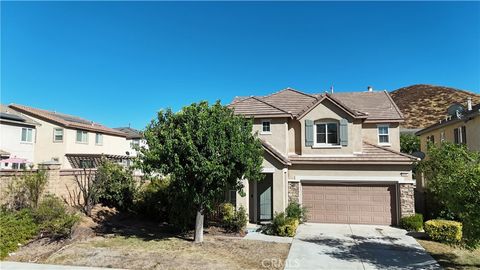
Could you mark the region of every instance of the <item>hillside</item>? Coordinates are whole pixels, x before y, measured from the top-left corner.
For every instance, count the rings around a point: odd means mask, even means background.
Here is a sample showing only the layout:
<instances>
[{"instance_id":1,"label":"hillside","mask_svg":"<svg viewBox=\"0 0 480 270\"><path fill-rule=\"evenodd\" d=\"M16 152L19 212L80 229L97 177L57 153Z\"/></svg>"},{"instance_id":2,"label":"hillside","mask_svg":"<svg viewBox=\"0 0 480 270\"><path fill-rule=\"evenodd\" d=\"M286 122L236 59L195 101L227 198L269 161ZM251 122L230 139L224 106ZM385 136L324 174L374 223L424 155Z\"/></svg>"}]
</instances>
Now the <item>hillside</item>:
<instances>
[{"instance_id":1,"label":"hillside","mask_svg":"<svg viewBox=\"0 0 480 270\"><path fill-rule=\"evenodd\" d=\"M463 90L448 87L429 85L420 84L401 88L390 93L393 99L406 118L405 122L402 123L402 127L409 128L420 128L428 126L447 116L446 111L449 106L454 103L460 103L466 107L467 98L471 96L473 105L480 103L480 95Z\"/></svg>"}]
</instances>

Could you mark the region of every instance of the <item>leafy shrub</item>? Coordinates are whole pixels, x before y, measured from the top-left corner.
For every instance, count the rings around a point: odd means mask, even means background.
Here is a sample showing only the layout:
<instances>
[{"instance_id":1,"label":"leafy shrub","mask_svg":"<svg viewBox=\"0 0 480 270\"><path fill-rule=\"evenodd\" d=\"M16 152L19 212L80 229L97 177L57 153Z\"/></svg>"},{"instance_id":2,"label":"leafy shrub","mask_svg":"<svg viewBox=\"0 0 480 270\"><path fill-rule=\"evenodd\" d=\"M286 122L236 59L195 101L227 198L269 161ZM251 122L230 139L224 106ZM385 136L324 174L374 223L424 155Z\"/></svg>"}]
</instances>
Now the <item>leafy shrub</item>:
<instances>
[{"instance_id":1,"label":"leafy shrub","mask_svg":"<svg viewBox=\"0 0 480 270\"><path fill-rule=\"evenodd\" d=\"M420 151L420 138L417 136L413 134L401 134L400 137L400 144L401 152L404 153L411 154L414 152Z\"/></svg>"},{"instance_id":2,"label":"leafy shrub","mask_svg":"<svg viewBox=\"0 0 480 270\"><path fill-rule=\"evenodd\" d=\"M275 214L271 224L266 225L263 229L263 232L266 234L292 237L294 236L299 225L299 220L295 218L291 218L286 216L287 215L283 212Z\"/></svg>"},{"instance_id":3,"label":"leafy shrub","mask_svg":"<svg viewBox=\"0 0 480 270\"><path fill-rule=\"evenodd\" d=\"M39 225L40 230L44 233L51 236L56 237L64 237L69 235L74 224L79 220L78 216L68 213L67 209L64 203L59 198L52 195L46 195L40 202L37 209L34 211L33 215L35 220Z\"/></svg>"},{"instance_id":4,"label":"leafy shrub","mask_svg":"<svg viewBox=\"0 0 480 270\"><path fill-rule=\"evenodd\" d=\"M222 203L220 206L220 212L222 223L227 223L234 219L235 215L235 207L230 203Z\"/></svg>"},{"instance_id":5,"label":"leafy shrub","mask_svg":"<svg viewBox=\"0 0 480 270\"><path fill-rule=\"evenodd\" d=\"M19 210L23 208L31 207L36 208L41 197L46 187L47 183L47 177L45 171L40 169L37 171L24 171L20 177L16 177L7 187L7 208L11 210Z\"/></svg>"},{"instance_id":6,"label":"leafy shrub","mask_svg":"<svg viewBox=\"0 0 480 270\"><path fill-rule=\"evenodd\" d=\"M220 206L221 222L223 227L230 231L234 232L238 232L244 229L248 222L248 216L244 207L240 206L238 210L235 210L235 207L230 203L224 203Z\"/></svg>"},{"instance_id":7,"label":"leafy shrub","mask_svg":"<svg viewBox=\"0 0 480 270\"><path fill-rule=\"evenodd\" d=\"M306 216L307 211L306 207L302 207L299 203L295 202L290 202L285 211L287 217L289 218L296 219L301 223L303 223L307 221Z\"/></svg>"},{"instance_id":8,"label":"leafy shrub","mask_svg":"<svg viewBox=\"0 0 480 270\"><path fill-rule=\"evenodd\" d=\"M8 253L15 251L18 247L18 244L23 244L36 235L38 231L38 227L35 222L30 209L24 209L17 212L13 212L1 210L0 213L0 259L8 255Z\"/></svg>"},{"instance_id":9,"label":"leafy shrub","mask_svg":"<svg viewBox=\"0 0 480 270\"><path fill-rule=\"evenodd\" d=\"M480 165L480 152L476 151L470 151L463 145L458 145L445 142L440 145L436 145L432 144L428 149L428 158L420 161L420 168L428 182L428 191L438 203L445 209L444 213L455 213L454 217L463 223L463 240L468 247L473 248L480 246Z\"/></svg>"},{"instance_id":10,"label":"leafy shrub","mask_svg":"<svg viewBox=\"0 0 480 270\"><path fill-rule=\"evenodd\" d=\"M402 217L400 220L400 227L408 231L421 231L423 228L423 215L418 213L410 216Z\"/></svg>"},{"instance_id":11,"label":"leafy shrub","mask_svg":"<svg viewBox=\"0 0 480 270\"><path fill-rule=\"evenodd\" d=\"M433 240L441 242L450 243L457 243L461 241L462 237L462 225L460 222L445 220L435 219L437 220L430 220L425 223L424 227L425 231L429 237Z\"/></svg>"},{"instance_id":12,"label":"leafy shrub","mask_svg":"<svg viewBox=\"0 0 480 270\"><path fill-rule=\"evenodd\" d=\"M110 207L114 207L120 210L130 210L133 206L134 196L135 198L136 187L132 172L118 164L111 162L107 160L103 160L97 171L97 179L99 182L99 201L104 204Z\"/></svg>"},{"instance_id":13,"label":"leafy shrub","mask_svg":"<svg viewBox=\"0 0 480 270\"><path fill-rule=\"evenodd\" d=\"M169 202L169 195L168 191L170 182L168 176L163 178L156 178L152 179L147 183L141 186L136 194L136 198L134 204L135 205L134 210L135 213L146 218L163 221L167 220L168 216L168 212L171 208Z\"/></svg>"}]
</instances>

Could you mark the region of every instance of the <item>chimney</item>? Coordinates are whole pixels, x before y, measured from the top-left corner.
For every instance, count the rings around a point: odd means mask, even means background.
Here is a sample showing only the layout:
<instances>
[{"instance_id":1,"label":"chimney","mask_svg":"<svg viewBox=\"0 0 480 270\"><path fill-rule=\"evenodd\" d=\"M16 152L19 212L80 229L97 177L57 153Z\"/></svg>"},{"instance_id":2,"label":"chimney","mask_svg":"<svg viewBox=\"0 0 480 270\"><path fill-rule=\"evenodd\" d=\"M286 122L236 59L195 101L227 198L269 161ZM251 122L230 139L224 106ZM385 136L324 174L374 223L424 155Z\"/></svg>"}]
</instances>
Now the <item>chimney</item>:
<instances>
[{"instance_id":1,"label":"chimney","mask_svg":"<svg viewBox=\"0 0 480 270\"><path fill-rule=\"evenodd\" d=\"M470 111L472 110L472 101L471 97L468 97L467 100L467 110Z\"/></svg>"},{"instance_id":2,"label":"chimney","mask_svg":"<svg viewBox=\"0 0 480 270\"><path fill-rule=\"evenodd\" d=\"M373 92L373 87L372 86L368 86L368 88L367 86L368 92Z\"/></svg>"}]
</instances>

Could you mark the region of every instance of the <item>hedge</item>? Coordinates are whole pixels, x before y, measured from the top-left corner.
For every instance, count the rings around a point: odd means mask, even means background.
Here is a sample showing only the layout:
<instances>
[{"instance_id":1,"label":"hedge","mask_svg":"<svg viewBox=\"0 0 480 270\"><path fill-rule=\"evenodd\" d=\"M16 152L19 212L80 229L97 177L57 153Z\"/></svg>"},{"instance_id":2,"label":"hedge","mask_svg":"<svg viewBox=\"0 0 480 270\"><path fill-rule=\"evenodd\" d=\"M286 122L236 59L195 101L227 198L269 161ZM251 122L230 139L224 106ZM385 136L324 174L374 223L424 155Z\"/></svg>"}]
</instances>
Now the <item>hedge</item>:
<instances>
[{"instance_id":1,"label":"hedge","mask_svg":"<svg viewBox=\"0 0 480 270\"><path fill-rule=\"evenodd\" d=\"M422 214L414 214L414 215L403 217L400 220L400 227L408 231L421 231L423 228L423 218Z\"/></svg>"},{"instance_id":2,"label":"hedge","mask_svg":"<svg viewBox=\"0 0 480 270\"><path fill-rule=\"evenodd\" d=\"M425 222L424 227L425 231L429 237L433 240L441 242L450 243L457 243L461 241L462 237L462 223L454 221L437 219L433 219Z\"/></svg>"}]
</instances>

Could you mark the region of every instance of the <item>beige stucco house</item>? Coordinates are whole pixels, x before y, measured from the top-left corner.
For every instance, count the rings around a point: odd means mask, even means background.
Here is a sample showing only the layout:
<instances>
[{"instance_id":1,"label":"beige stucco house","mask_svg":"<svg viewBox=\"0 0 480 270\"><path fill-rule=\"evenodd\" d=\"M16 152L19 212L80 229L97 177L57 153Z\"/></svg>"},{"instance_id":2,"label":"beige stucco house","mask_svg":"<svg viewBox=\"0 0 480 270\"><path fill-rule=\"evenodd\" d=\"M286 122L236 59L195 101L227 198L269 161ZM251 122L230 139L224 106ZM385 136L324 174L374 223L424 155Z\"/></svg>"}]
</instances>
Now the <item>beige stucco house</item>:
<instances>
[{"instance_id":1,"label":"beige stucco house","mask_svg":"<svg viewBox=\"0 0 480 270\"><path fill-rule=\"evenodd\" d=\"M480 151L480 103L472 107L471 99L468 100L465 108L460 104L454 104L449 107L449 117L440 121L417 132L416 135L420 137L420 147L423 152L427 153L427 144L430 142L435 144L439 144L443 142L449 142L459 144L464 144L469 150L476 151ZM422 189L426 188L426 180L422 177L417 177L417 188Z\"/></svg>"},{"instance_id":2,"label":"beige stucco house","mask_svg":"<svg viewBox=\"0 0 480 270\"><path fill-rule=\"evenodd\" d=\"M307 207L310 222L374 224L398 224L399 217L414 214L414 182L412 178L412 164L418 159L400 152L399 125L403 120L403 116L386 91L376 91L312 95L288 88L267 96L236 97L229 106L238 114L253 118L255 132L263 143L264 151L263 172L266 178L259 183L244 181L246 197L236 195L236 204L245 206L248 210L250 221L255 222L272 219L274 213L284 211L289 202L296 201Z\"/></svg>"},{"instance_id":3,"label":"beige stucco house","mask_svg":"<svg viewBox=\"0 0 480 270\"><path fill-rule=\"evenodd\" d=\"M446 141L448 142L466 145L469 150L480 151L480 103L472 107L471 99L469 99L465 108L458 105L460 104L455 104L449 108L463 108L457 113L453 113L447 118L440 121L417 132L416 135L420 137L421 150L425 152L428 142L439 143Z\"/></svg>"},{"instance_id":4,"label":"beige stucco house","mask_svg":"<svg viewBox=\"0 0 480 270\"><path fill-rule=\"evenodd\" d=\"M106 127L106 126L78 117L57 112L44 110L16 104L10 104L9 108L29 117L37 122L35 142L35 149L33 160L35 164L52 161L59 162L62 169L96 167L99 163L102 157L107 158L116 162L127 164L131 157L129 152L131 149L130 142L126 140L127 134L121 131Z\"/></svg>"}]
</instances>

